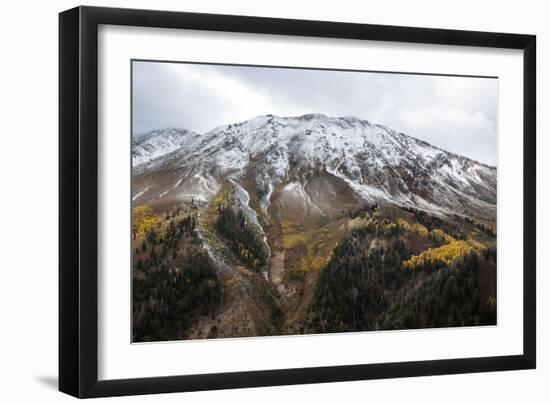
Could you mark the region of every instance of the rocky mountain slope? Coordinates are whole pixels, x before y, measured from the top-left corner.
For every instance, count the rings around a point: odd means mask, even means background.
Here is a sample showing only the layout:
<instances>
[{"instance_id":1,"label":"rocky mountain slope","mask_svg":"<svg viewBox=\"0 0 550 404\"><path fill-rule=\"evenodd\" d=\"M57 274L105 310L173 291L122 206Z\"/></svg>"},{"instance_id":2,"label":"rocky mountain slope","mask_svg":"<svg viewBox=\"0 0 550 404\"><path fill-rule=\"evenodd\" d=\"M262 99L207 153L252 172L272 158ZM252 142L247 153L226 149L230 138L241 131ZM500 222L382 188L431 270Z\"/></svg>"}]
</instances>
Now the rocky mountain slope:
<instances>
[{"instance_id":1,"label":"rocky mountain slope","mask_svg":"<svg viewBox=\"0 0 550 404\"><path fill-rule=\"evenodd\" d=\"M151 202L164 198L175 200L197 199L207 202L218 192L226 179L240 184L247 178L261 197L260 205L265 210L270 203L272 195L278 190L282 196L293 199L305 209L322 211L328 209L333 202L323 195L324 187L315 186L316 178L332 184L341 184L354 199L369 203L379 202L418 208L437 214L459 214L490 221L495 216L497 175L496 169L463 157L439 149L419 140L386 127L352 117L331 118L320 114L311 114L298 117L284 118L270 115L257 117L248 121L222 126L200 135L189 131L172 129L152 132L133 144L134 183L133 192L136 201Z\"/></svg>"},{"instance_id":2,"label":"rocky mountain slope","mask_svg":"<svg viewBox=\"0 0 550 404\"><path fill-rule=\"evenodd\" d=\"M132 165L135 166L146 163L150 161L163 156L184 146L188 139L201 135L183 129L167 128L167 129L152 131L146 134L136 137L132 144Z\"/></svg>"}]
</instances>

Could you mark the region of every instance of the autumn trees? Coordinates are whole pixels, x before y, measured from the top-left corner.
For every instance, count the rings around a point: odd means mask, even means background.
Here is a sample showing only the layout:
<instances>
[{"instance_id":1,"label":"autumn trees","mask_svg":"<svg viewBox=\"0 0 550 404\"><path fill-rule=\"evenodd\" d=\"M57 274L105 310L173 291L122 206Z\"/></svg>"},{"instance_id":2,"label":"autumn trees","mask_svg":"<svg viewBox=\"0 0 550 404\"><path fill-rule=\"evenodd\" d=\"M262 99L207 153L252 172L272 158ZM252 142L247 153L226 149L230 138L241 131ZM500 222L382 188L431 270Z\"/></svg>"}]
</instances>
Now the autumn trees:
<instances>
[{"instance_id":1,"label":"autumn trees","mask_svg":"<svg viewBox=\"0 0 550 404\"><path fill-rule=\"evenodd\" d=\"M495 272L496 260L496 248L486 247L474 239L458 240L443 231L439 227L452 229L452 225L439 218L411 209L413 222L407 224L401 218L363 212L354 218L351 235L342 240L334 250L330 261L321 271L305 327L311 332L331 332L402 329L434 327L488 325L496 323L496 296L483 296L480 290L480 271L485 268ZM413 255L408 245L425 243L433 245ZM424 228L424 232L417 232L417 223Z\"/></svg>"},{"instance_id":2,"label":"autumn trees","mask_svg":"<svg viewBox=\"0 0 550 404\"><path fill-rule=\"evenodd\" d=\"M162 220L146 208L134 219L134 229L143 239L134 257L133 286L133 340L137 342L180 339L185 336L188 329L200 316L211 315L217 310L221 299L221 287L216 270L208 254L201 249L196 228L196 218L194 214L165 215Z\"/></svg>"}]
</instances>

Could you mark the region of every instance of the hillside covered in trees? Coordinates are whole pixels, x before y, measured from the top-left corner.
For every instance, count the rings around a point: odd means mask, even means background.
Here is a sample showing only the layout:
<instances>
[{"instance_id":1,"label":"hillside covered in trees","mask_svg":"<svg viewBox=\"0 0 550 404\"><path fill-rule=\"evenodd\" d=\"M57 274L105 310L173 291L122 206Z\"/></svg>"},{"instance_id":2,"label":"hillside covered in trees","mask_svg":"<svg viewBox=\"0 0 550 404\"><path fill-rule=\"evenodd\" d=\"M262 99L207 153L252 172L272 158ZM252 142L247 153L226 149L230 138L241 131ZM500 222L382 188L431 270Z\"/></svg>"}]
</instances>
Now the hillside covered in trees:
<instances>
[{"instance_id":1,"label":"hillside covered in trees","mask_svg":"<svg viewBox=\"0 0 550 404\"><path fill-rule=\"evenodd\" d=\"M416 209L374 205L340 211L332 220L322 219L306 226L298 220L273 221L273 217L251 217L231 192L224 190L208 207L190 205L159 212L146 205L135 206L133 214L133 339L137 342L183 339L405 329L439 327L496 325L496 240L494 227L467 217L438 217ZM267 231L265 235L259 230L258 223Z\"/></svg>"}]
</instances>

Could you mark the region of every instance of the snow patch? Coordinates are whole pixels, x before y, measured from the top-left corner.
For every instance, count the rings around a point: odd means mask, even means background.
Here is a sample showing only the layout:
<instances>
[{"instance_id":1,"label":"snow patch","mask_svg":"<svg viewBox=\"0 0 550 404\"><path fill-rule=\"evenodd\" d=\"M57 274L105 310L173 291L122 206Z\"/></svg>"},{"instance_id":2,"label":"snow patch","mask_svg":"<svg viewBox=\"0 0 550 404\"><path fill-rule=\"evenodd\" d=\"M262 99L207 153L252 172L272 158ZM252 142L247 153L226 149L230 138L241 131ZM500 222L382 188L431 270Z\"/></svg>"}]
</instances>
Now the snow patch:
<instances>
[{"instance_id":1,"label":"snow patch","mask_svg":"<svg viewBox=\"0 0 550 404\"><path fill-rule=\"evenodd\" d=\"M270 255L271 251L269 246L267 242L267 237L258 219L257 214L249 205L250 197L247 191L239 184L230 177L230 181L234 187L235 195L239 201L242 210L249 222L255 227L262 237L262 240L266 247L268 251L268 255Z\"/></svg>"},{"instance_id":2,"label":"snow patch","mask_svg":"<svg viewBox=\"0 0 550 404\"><path fill-rule=\"evenodd\" d=\"M141 191L136 194L132 199L132 201L134 201L144 194L148 189L149 188L148 186L146 187Z\"/></svg>"}]
</instances>

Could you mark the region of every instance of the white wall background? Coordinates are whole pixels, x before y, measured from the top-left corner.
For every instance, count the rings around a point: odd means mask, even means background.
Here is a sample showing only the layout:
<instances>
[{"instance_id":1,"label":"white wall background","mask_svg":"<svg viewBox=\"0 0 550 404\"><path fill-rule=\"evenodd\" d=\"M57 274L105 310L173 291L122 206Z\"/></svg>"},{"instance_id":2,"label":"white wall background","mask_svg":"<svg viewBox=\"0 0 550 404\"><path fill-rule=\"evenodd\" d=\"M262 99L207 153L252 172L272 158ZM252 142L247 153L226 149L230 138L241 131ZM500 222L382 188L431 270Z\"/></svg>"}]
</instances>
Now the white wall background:
<instances>
[{"instance_id":1,"label":"white wall background","mask_svg":"<svg viewBox=\"0 0 550 404\"><path fill-rule=\"evenodd\" d=\"M54 3L34 1L4 3L2 11L0 59L0 182L2 191L0 209L0 401L8 403L68 403L72 398L57 392L57 42L58 36L57 13L79 4L64 0ZM538 207L538 370L525 371L282 387L149 396L109 399L110 402L145 403L172 403L184 401L191 403L225 402L253 403L310 402L323 403L356 401L424 403L507 402L545 403L550 401L550 351L548 345L550 338L550 276L544 267L550 256L549 241L550 216L546 207L550 202L550 191L545 179L550 170L550 161L544 158L550 141L544 134L550 132L550 118L544 113L550 109L550 27L545 2L530 0L514 2L468 0L445 2L436 0L364 1L341 0L334 2L283 0L267 2L248 0L189 0L185 2L164 0L150 1L90 1L88 5L160 9L399 25L526 33L538 35Z\"/></svg>"}]
</instances>

